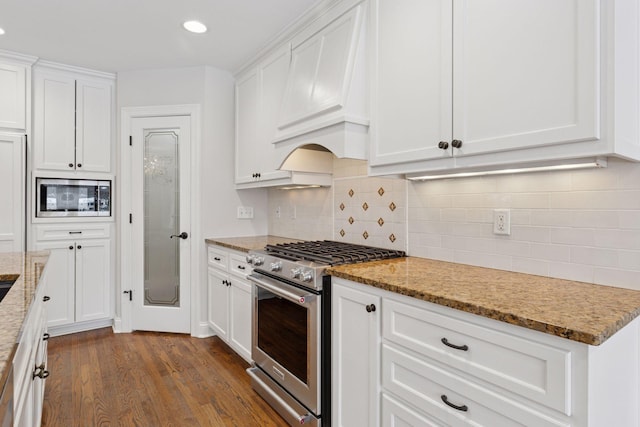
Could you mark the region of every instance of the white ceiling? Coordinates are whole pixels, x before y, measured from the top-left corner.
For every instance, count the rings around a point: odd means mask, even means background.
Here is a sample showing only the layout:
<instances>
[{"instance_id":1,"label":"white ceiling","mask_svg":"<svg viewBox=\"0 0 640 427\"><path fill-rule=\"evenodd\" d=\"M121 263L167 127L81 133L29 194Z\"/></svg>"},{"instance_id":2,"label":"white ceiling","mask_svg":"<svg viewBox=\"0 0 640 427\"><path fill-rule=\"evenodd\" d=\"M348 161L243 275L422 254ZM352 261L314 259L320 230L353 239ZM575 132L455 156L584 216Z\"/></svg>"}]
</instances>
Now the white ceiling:
<instances>
[{"instance_id":1,"label":"white ceiling","mask_svg":"<svg viewBox=\"0 0 640 427\"><path fill-rule=\"evenodd\" d=\"M36 56L49 60L98 70L115 72L124 70L209 65L232 71L239 67L283 29L319 1L317 0L0 0L0 25L7 33L0 36L0 48ZM182 21L194 19L205 23L210 30L203 34L188 33L182 27Z\"/></svg>"}]
</instances>

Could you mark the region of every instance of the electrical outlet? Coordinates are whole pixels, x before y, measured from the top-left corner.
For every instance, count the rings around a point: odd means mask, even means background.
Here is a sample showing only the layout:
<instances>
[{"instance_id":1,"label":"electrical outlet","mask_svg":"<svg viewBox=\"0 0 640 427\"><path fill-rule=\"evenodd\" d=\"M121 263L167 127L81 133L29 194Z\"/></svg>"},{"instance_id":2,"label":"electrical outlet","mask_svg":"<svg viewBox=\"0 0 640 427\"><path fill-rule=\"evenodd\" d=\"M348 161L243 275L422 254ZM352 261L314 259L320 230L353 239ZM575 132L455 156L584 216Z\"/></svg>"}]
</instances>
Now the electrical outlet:
<instances>
[{"instance_id":1,"label":"electrical outlet","mask_svg":"<svg viewBox=\"0 0 640 427\"><path fill-rule=\"evenodd\" d=\"M499 235L510 235L510 209L495 209L493 217L493 233Z\"/></svg>"},{"instance_id":2,"label":"electrical outlet","mask_svg":"<svg viewBox=\"0 0 640 427\"><path fill-rule=\"evenodd\" d=\"M253 212L253 208L251 207L238 206L237 209L237 218L240 219L253 219L254 215Z\"/></svg>"},{"instance_id":3,"label":"electrical outlet","mask_svg":"<svg viewBox=\"0 0 640 427\"><path fill-rule=\"evenodd\" d=\"M277 206L274 213L275 214L275 218L280 218L281 216L281 207L279 206Z\"/></svg>"}]
</instances>

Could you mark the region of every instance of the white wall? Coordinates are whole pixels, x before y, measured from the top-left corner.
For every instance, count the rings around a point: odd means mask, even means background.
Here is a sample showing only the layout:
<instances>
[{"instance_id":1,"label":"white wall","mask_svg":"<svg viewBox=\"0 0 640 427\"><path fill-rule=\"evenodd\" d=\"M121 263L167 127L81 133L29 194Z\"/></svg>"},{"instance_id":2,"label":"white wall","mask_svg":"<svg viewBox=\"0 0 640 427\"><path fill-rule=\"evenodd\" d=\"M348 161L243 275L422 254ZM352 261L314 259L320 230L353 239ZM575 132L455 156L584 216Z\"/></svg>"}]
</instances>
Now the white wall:
<instances>
[{"instance_id":1,"label":"white wall","mask_svg":"<svg viewBox=\"0 0 640 427\"><path fill-rule=\"evenodd\" d=\"M192 195L199 204L199 232L192 235L196 249L194 254L200 262L198 274L192 277L192 286L197 286L200 294L206 296L206 251L204 239L210 237L237 236L267 234L267 196L265 191L255 190L234 191L234 79L230 73L208 66L171 69L126 71L119 73L117 82L118 118L122 107L199 104L201 108L201 147L194 147L200 151L200 182L196 184L200 191ZM253 207L255 218L251 220L236 220L236 207L240 205ZM200 298L199 306L191 308L198 311L200 322L206 322L206 298ZM120 312L118 303L116 317ZM118 284L117 295L121 294Z\"/></svg>"}]
</instances>

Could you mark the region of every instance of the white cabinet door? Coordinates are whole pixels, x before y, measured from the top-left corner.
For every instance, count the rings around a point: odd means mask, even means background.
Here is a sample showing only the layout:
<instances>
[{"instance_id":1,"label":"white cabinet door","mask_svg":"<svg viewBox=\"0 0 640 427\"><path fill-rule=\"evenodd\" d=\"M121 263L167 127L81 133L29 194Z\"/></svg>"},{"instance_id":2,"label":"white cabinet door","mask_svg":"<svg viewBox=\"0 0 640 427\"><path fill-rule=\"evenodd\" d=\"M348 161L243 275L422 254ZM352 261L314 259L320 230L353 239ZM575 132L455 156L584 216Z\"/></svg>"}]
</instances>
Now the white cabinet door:
<instances>
[{"instance_id":1,"label":"white cabinet door","mask_svg":"<svg viewBox=\"0 0 640 427\"><path fill-rule=\"evenodd\" d=\"M379 346L380 326L380 298L346 284L342 281L333 278L332 285L332 410L332 424L339 427L360 426L378 426L378 402L380 350Z\"/></svg>"},{"instance_id":2,"label":"white cabinet door","mask_svg":"<svg viewBox=\"0 0 640 427\"><path fill-rule=\"evenodd\" d=\"M453 86L453 138L464 141L459 154L465 155L595 139L599 137L599 75L600 25L599 20L600 0L572 1L540 0L460 0L454 5Z\"/></svg>"},{"instance_id":3,"label":"white cabinet door","mask_svg":"<svg viewBox=\"0 0 640 427\"><path fill-rule=\"evenodd\" d=\"M73 77L57 73L48 73L42 70L34 69L34 149L35 169L42 169L70 171L75 170L76 159L75 154L75 81Z\"/></svg>"},{"instance_id":4,"label":"white cabinet door","mask_svg":"<svg viewBox=\"0 0 640 427\"><path fill-rule=\"evenodd\" d=\"M26 94L27 82L26 80L27 70L25 66L4 63L0 63L0 128L17 129L26 130Z\"/></svg>"},{"instance_id":5,"label":"white cabinet door","mask_svg":"<svg viewBox=\"0 0 640 427\"><path fill-rule=\"evenodd\" d=\"M372 54L372 115L371 130L372 134L371 165L413 161L417 159L445 158L451 156L451 151L439 149L438 142L452 140L452 0L378 0L372 3L372 15L375 26Z\"/></svg>"},{"instance_id":6,"label":"white cabinet door","mask_svg":"<svg viewBox=\"0 0 640 427\"><path fill-rule=\"evenodd\" d=\"M278 128L283 129L309 118L340 109L345 103L358 40L357 36L363 7L357 6L309 36L306 32L299 36L300 40L294 40L290 69Z\"/></svg>"},{"instance_id":7,"label":"white cabinet door","mask_svg":"<svg viewBox=\"0 0 640 427\"><path fill-rule=\"evenodd\" d=\"M111 262L110 257L111 252L109 240L86 240L77 242L75 251L76 263L75 318L76 322L109 318L111 317L111 307L112 295L110 269Z\"/></svg>"},{"instance_id":8,"label":"white cabinet door","mask_svg":"<svg viewBox=\"0 0 640 427\"><path fill-rule=\"evenodd\" d=\"M229 281L228 275L217 271L208 267L208 320L209 324L214 330L224 341L228 341L229 331L229 322L228 318L229 308L229 285L227 284Z\"/></svg>"},{"instance_id":9,"label":"white cabinet door","mask_svg":"<svg viewBox=\"0 0 640 427\"><path fill-rule=\"evenodd\" d=\"M18 252L24 250L24 226L25 164L25 146L24 137L13 135L0 134L0 195L2 195L2 204L0 208L0 252Z\"/></svg>"},{"instance_id":10,"label":"white cabinet door","mask_svg":"<svg viewBox=\"0 0 640 427\"><path fill-rule=\"evenodd\" d=\"M229 339L233 347L247 360L251 360L251 337L252 319L251 315L252 303L252 289L251 284L236 277L232 277L229 289L230 323L231 326Z\"/></svg>"},{"instance_id":11,"label":"white cabinet door","mask_svg":"<svg viewBox=\"0 0 640 427\"><path fill-rule=\"evenodd\" d=\"M281 160L277 159L273 140L276 134L278 117L286 84L290 58L290 45L286 44L259 64L256 68L239 78L236 84L236 180L237 184L276 179L289 177L290 172L278 170Z\"/></svg>"},{"instance_id":12,"label":"white cabinet door","mask_svg":"<svg viewBox=\"0 0 640 427\"><path fill-rule=\"evenodd\" d=\"M258 139L257 123L258 119L258 81L257 70L254 69L249 73L243 76L237 80L235 88L236 110L236 147L235 182L240 183L256 181L256 173L261 169L258 160L261 157L256 153L261 149Z\"/></svg>"},{"instance_id":13,"label":"white cabinet door","mask_svg":"<svg viewBox=\"0 0 640 427\"><path fill-rule=\"evenodd\" d=\"M72 324L75 320L75 241L57 241L53 242L36 242L36 250L50 250L50 256L47 265L47 285L46 293L51 298L47 305L47 310L46 310L49 327Z\"/></svg>"},{"instance_id":14,"label":"white cabinet door","mask_svg":"<svg viewBox=\"0 0 640 427\"><path fill-rule=\"evenodd\" d=\"M111 121L112 99L112 83L93 81L78 79L76 85L76 142L77 170L96 172L111 172Z\"/></svg>"}]
</instances>

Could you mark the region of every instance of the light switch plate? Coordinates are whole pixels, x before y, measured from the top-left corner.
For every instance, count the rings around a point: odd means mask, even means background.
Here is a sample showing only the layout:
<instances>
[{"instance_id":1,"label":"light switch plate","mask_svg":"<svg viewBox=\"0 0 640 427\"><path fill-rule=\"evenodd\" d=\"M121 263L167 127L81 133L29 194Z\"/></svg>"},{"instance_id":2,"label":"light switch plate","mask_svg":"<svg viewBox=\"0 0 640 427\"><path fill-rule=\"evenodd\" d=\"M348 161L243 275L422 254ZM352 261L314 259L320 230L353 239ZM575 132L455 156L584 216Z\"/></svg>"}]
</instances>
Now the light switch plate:
<instances>
[{"instance_id":1,"label":"light switch plate","mask_svg":"<svg viewBox=\"0 0 640 427\"><path fill-rule=\"evenodd\" d=\"M240 219L252 219L254 218L253 207L238 206L237 209L237 218Z\"/></svg>"}]
</instances>

